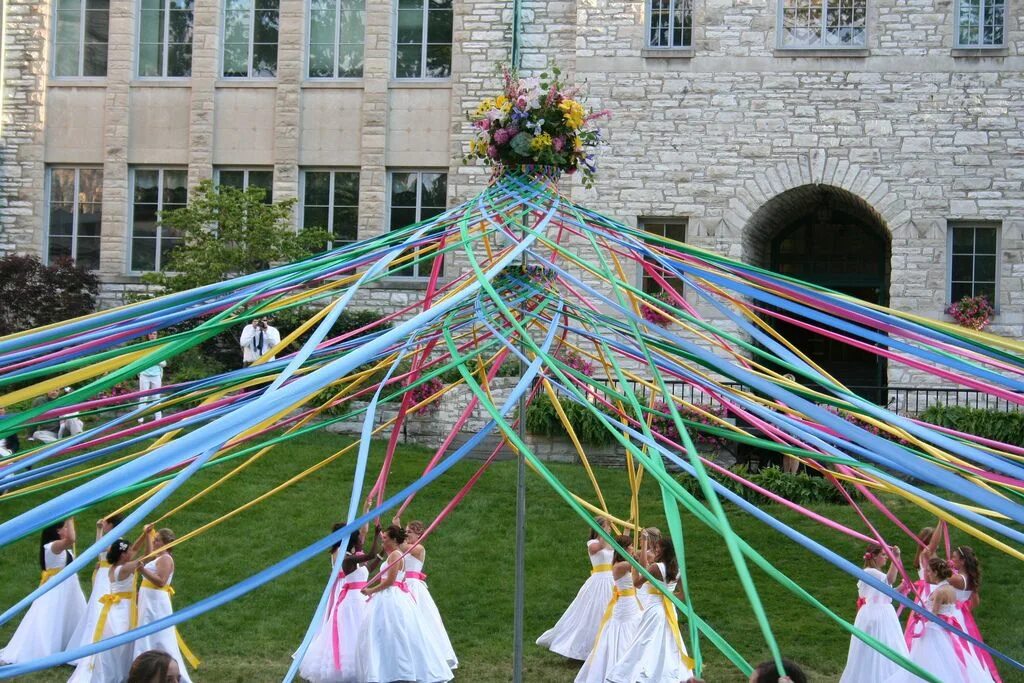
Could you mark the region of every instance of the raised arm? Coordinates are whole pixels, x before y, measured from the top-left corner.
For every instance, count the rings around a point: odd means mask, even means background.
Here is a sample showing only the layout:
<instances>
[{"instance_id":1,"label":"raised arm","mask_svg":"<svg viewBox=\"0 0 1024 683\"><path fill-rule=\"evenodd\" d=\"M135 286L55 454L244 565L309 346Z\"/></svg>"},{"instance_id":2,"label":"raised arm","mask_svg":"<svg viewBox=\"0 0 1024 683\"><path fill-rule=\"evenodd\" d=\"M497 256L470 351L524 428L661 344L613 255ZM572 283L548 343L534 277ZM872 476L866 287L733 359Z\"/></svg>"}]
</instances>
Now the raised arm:
<instances>
[{"instance_id":1,"label":"raised arm","mask_svg":"<svg viewBox=\"0 0 1024 683\"><path fill-rule=\"evenodd\" d=\"M138 570L145 578L158 587L162 588L166 586L174 570L174 561L170 554L164 553L156 560L156 571L152 571L140 564Z\"/></svg>"},{"instance_id":2,"label":"raised arm","mask_svg":"<svg viewBox=\"0 0 1024 683\"><path fill-rule=\"evenodd\" d=\"M400 550L395 550L389 556L389 563L385 572L374 585L363 588L361 592L365 595L369 596L380 591L392 586L396 581L399 570L398 563L402 553Z\"/></svg>"},{"instance_id":3,"label":"raised arm","mask_svg":"<svg viewBox=\"0 0 1024 683\"><path fill-rule=\"evenodd\" d=\"M894 559L890 564L890 566L886 575L886 580L889 585L893 585L899 571L899 568L902 563L901 556L901 552L899 546L892 546L891 551Z\"/></svg>"},{"instance_id":4,"label":"raised arm","mask_svg":"<svg viewBox=\"0 0 1024 683\"><path fill-rule=\"evenodd\" d=\"M64 528L65 532L64 537L52 543L50 551L54 554L58 554L64 552L73 547L76 541L76 534L74 521L74 517L70 517L65 521Z\"/></svg>"},{"instance_id":5,"label":"raised arm","mask_svg":"<svg viewBox=\"0 0 1024 683\"><path fill-rule=\"evenodd\" d=\"M247 324L243 329L239 342L240 346L243 348L247 347L252 341L255 335L255 327L251 324Z\"/></svg>"},{"instance_id":6,"label":"raised arm","mask_svg":"<svg viewBox=\"0 0 1024 683\"><path fill-rule=\"evenodd\" d=\"M939 520L932 534L928 544L922 554L924 557L929 558L933 557L936 551L939 542L943 535L946 524L944 520Z\"/></svg>"}]
</instances>

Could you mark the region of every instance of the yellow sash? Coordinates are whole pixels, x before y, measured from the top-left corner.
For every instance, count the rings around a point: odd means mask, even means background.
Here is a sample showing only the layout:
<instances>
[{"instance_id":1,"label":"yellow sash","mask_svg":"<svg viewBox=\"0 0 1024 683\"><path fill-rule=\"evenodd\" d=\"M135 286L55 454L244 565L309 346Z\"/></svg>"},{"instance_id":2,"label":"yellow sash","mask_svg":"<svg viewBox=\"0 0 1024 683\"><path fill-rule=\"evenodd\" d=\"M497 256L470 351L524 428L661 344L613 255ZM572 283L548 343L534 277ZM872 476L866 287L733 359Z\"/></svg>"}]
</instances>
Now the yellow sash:
<instances>
[{"instance_id":1,"label":"yellow sash","mask_svg":"<svg viewBox=\"0 0 1024 683\"><path fill-rule=\"evenodd\" d=\"M201 662L195 654L189 649L177 628L174 627L175 636L182 655L189 664L195 669L199 667ZM140 584L140 588L162 591L168 593L169 596L173 596L175 592L172 586L166 585L161 587L144 578Z\"/></svg>"},{"instance_id":2,"label":"yellow sash","mask_svg":"<svg viewBox=\"0 0 1024 683\"><path fill-rule=\"evenodd\" d=\"M611 564L601 564L593 566L591 574L596 574L598 573L612 571L613 565Z\"/></svg>"},{"instance_id":3,"label":"yellow sash","mask_svg":"<svg viewBox=\"0 0 1024 683\"><path fill-rule=\"evenodd\" d=\"M693 672L695 661L686 654L685 646L680 631L676 614L675 607L667 594L663 593L649 584L648 589L651 594L660 593L667 620L677 644L681 659L686 667Z\"/></svg>"},{"instance_id":4,"label":"yellow sash","mask_svg":"<svg viewBox=\"0 0 1024 683\"><path fill-rule=\"evenodd\" d=\"M613 590L613 595L607 606L600 623L594 646L596 647L600 639L602 632L613 613L614 607L620 597L636 597L636 588L622 589L615 587Z\"/></svg>"},{"instance_id":5,"label":"yellow sash","mask_svg":"<svg viewBox=\"0 0 1024 683\"><path fill-rule=\"evenodd\" d=\"M61 571L62 568L54 568L52 569L47 569L42 571L41 574L40 586L47 582L51 578Z\"/></svg>"},{"instance_id":6,"label":"yellow sash","mask_svg":"<svg viewBox=\"0 0 1024 683\"><path fill-rule=\"evenodd\" d=\"M100 613L96 628L93 635L93 642L97 642L102 639L103 633L109 614L110 609L116 604L124 600L130 601L131 614L130 619L130 627L135 629L137 620L137 614L135 596L135 592L120 592L118 593L108 593L101 597L99 601L103 606Z\"/></svg>"}]
</instances>

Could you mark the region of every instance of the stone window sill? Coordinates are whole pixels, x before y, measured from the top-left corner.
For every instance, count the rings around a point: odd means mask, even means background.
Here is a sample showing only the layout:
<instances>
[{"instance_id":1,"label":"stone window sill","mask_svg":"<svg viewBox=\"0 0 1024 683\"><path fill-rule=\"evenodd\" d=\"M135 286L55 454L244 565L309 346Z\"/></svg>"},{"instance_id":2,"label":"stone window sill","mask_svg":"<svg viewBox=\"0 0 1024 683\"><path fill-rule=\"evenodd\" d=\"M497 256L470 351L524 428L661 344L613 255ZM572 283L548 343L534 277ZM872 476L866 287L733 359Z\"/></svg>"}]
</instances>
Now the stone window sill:
<instances>
[{"instance_id":1,"label":"stone window sill","mask_svg":"<svg viewBox=\"0 0 1024 683\"><path fill-rule=\"evenodd\" d=\"M100 278L103 283L108 284L142 284L142 273L134 274L130 273L126 274L106 274L100 273Z\"/></svg>"},{"instance_id":2,"label":"stone window sill","mask_svg":"<svg viewBox=\"0 0 1024 683\"><path fill-rule=\"evenodd\" d=\"M951 50L951 56L957 58L995 58L1009 56L1009 48L1004 46L1003 47L983 48L955 48Z\"/></svg>"},{"instance_id":3,"label":"stone window sill","mask_svg":"<svg viewBox=\"0 0 1024 683\"><path fill-rule=\"evenodd\" d=\"M695 50L692 48L645 48L641 50L641 57L649 59L692 59L695 55Z\"/></svg>"},{"instance_id":4,"label":"stone window sill","mask_svg":"<svg viewBox=\"0 0 1024 683\"><path fill-rule=\"evenodd\" d=\"M151 79L133 79L130 83L130 87L149 88L192 88L191 78L153 78Z\"/></svg>"},{"instance_id":5,"label":"stone window sill","mask_svg":"<svg viewBox=\"0 0 1024 683\"><path fill-rule=\"evenodd\" d=\"M278 85L277 79L244 79L222 78L216 80L215 87L220 88L276 88Z\"/></svg>"},{"instance_id":6,"label":"stone window sill","mask_svg":"<svg viewBox=\"0 0 1024 683\"><path fill-rule=\"evenodd\" d=\"M870 50L861 48L814 49L776 48L773 53L774 57L789 58L831 58L835 59L850 58L865 58L870 56Z\"/></svg>"},{"instance_id":7,"label":"stone window sill","mask_svg":"<svg viewBox=\"0 0 1024 683\"><path fill-rule=\"evenodd\" d=\"M452 89L452 79L397 79L391 78L387 86L391 89Z\"/></svg>"},{"instance_id":8,"label":"stone window sill","mask_svg":"<svg viewBox=\"0 0 1024 683\"><path fill-rule=\"evenodd\" d=\"M103 88L107 87L107 82L105 78L52 78L46 83L49 87L72 88Z\"/></svg>"},{"instance_id":9,"label":"stone window sill","mask_svg":"<svg viewBox=\"0 0 1024 683\"><path fill-rule=\"evenodd\" d=\"M301 85L302 89L364 89L363 79L359 78L357 79L308 79L303 81Z\"/></svg>"}]
</instances>

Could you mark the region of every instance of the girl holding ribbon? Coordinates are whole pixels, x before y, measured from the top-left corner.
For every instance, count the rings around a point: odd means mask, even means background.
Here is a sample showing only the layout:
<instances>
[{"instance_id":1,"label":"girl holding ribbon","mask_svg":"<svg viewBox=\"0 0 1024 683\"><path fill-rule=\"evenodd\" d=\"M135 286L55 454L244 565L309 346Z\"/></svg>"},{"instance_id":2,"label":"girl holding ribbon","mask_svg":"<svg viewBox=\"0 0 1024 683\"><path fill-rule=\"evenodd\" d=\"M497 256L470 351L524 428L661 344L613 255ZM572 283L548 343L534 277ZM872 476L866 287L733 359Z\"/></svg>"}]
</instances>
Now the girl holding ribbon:
<instances>
[{"instance_id":1,"label":"girl holding ribbon","mask_svg":"<svg viewBox=\"0 0 1024 683\"><path fill-rule=\"evenodd\" d=\"M665 593L674 593L679 577L678 563L672 542L667 538L660 538L653 548L654 559L646 568L653 578L654 582L648 582L645 576L633 569L633 582L640 594L643 612L640 624L633 639L607 675L607 681L611 683L633 683L637 681L648 683L674 683L691 680L693 661L689 657L679 629L675 607Z\"/></svg>"},{"instance_id":2,"label":"girl holding ribbon","mask_svg":"<svg viewBox=\"0 0 1024 683\"><path fill-rule=\"evenodd\" d=\"M424 621L424 628L430 636L437 650L444 658L451 669L457 668L458 662L439 612L426 584L426 574L422 573L425 559L425 549L420 540L425 528L423 522L414 519L405 528L407 539L401 548L408 553L405 558L406 582L415 601L419 612ZM394 523L400 524L399 517L394 517Z\"/></svg>"},{"instance_id":3,"label":"girl holding ribbon","mask_svg":"<svg viewBox=\"0 0 1024 683\"><path fill-rule=\"evenodd\" d=\"M857 582L858 591L857 610L854 626L901 654L908 655L904 635L890 596L862 581ZM885 680L901 671L900 666L855 636L851 636L847 662L839 683L874 683ZM891 552L896 561L890 565L887 573L882 573L889 558L880 545L869 545L863 556L865 573L891 586L896 579L899 569L900 549L893 545Z\"/></svg>"},{"instance_id":4,"label":"girl holding ribbon","mask_svg":"<svg viewBox=\"0 0 1024 683\"><path fill-rule=\"evenodd\" d=\"M612 597L605 609L594 645L574 683L605 683L608 674L632 642L639 628L641 620L641 606L636 594L630 562L627 558L633 546L631 537L619 534L615 539L621 550L615 550L612 572L614 588Z\"/></svg>"},{"instance_id":5,"label":"girl holding ribbon","mask_svg":"<svg viewBox=\"0 0 1024 683\"><path fill-rule=\"evenodd\" d=\"M100 557L92 575L92 586L84 616L80 621L68 645L68 649L74 649L89 644L93 642L93 635L102 607L101 598L109 592L109 579L108 570L110 566L106 560L105 552ZM96 521L96 542L100 539L123 520L122 516L118 514ZM79 661L73 661L72 665L77 665Z\"/></svg>"},{"instance_id":6,"label":"girl holding ribbon","mask_svg":"<svg viewBox=\"0 0 1024 683\"><path fill-rule=\"evenodd\" d=\"M956 592L956 602L955 611L956 617L968 633L979 641L983 640L973 615L973 609L978 603L978 592L981 582L981 568L978 558L970 546L962 545L954 548L950 553L949 564L955 573L950 581ZM990 654L985 650L971 644L970 649L972 654L997 683L1001 683L1001 678Z\"/></svg>"},{"instance_id":7,"label":"girl holding ribbon","mask_svg":"<svg viewBox=\"0 0 1024 683\"><path fill-rule=\"evenodd\" d=\"M612 562L614 554L609 545L593 530L586 546L592 566L591 573L556 624L537 639L537 644L569 659L586 660L593 647L602 615L613 594ZM610 533L611 525L607 519L600 517L595 521L606 532Z\"/></svg>"},{"instance_id":8,"label":"girl holding ribbon","mask_svg":"<svg viewBox=\"0 0 1024 683\"><path fill-rule=\"evenodd\" d=\"M29 608L7 646L0 651L0 662L13 664L25 662L62 651L69 645L74 631L86 611L86 602L77 575L73 575L35 600ZM40 586L50 580L73 559L72 549L76 540L74 520L70 518L45 528L40 535L39 562L41 570Z\"/></svg>"}]
</instances>

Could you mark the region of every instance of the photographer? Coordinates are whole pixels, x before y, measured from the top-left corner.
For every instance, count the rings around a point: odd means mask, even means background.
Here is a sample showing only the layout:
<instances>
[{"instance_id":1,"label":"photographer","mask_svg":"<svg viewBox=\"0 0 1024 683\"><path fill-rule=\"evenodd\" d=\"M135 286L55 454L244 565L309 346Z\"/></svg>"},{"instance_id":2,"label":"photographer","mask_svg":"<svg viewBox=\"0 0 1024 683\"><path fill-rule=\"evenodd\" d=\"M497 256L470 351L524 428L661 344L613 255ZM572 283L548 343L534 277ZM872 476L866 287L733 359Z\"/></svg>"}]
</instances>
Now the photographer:
<instances>
[{"instance_id":1,"label":"photographer","mask_svg":"<svg viewBox=\"0 0 1024 683\"><path fill-rule=\"evenodd\" d=\"M278 344L281 339L279 331L271 325L271 321L266 318L258 318L246 325L242 332L240 339L240 344L243 354L243 366L249 366ZM273 355L267 360L274 360Z\"/></svg>"}]
</instances>

